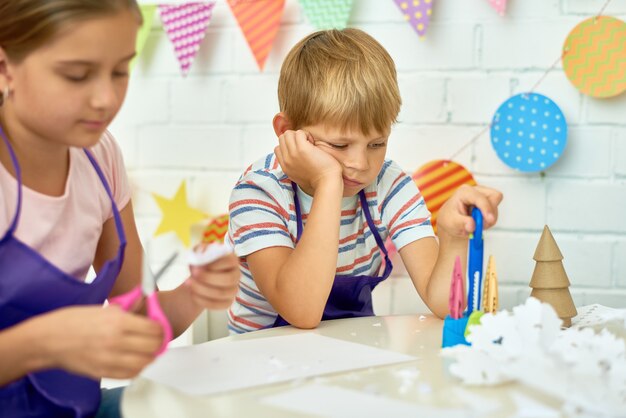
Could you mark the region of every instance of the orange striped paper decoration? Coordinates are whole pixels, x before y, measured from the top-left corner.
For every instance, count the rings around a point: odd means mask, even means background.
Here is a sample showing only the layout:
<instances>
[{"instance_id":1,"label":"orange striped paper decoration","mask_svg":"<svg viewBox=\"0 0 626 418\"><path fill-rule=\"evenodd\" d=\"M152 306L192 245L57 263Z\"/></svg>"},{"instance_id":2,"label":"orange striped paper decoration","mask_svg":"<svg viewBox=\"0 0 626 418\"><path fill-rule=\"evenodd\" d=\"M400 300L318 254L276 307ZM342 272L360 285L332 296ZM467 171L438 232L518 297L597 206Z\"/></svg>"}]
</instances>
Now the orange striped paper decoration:
<instances>
[{"instance_id":1,"label":"orange striped paper decoration","mask_svg":"<svg viewBox=\"0 0 626 418\"><path fill-rule=\"evenodd\" d=\"M563 46L563 68L568 78L582 93L599 98L609 98L620 94L626 91L626 23L619 19L608 16L591 17L580 23L570 32Z\"/></svg>"},{"instance_id":2,"label":"orange striped paper decoration","mask_svg":"<svg viewBox=\"0 0 626 418\"><path fill-rule=\"evenodd\" d=\"M225 214L216 217L212 219L203 232L202 243L206 244L210 244L214 242L218 242L223 243L225 237L227 233L229 222L229 214Z\"/></svg>"},{"instance_id":3,"label":"orange striped paper decoration","mask_svg":"<svg viewBox=\"0 0 626 418\"><path fill-rule=\"evenodd\" d=\"M284 8L285 0L228 0L229 5L249 45L256 60L260 70L263 70L264 65L274 42L282 16Z\"/></svg>"},{"instance_id":4,"label":"orange striped paper decoration","mask_svg":"<svg viewBox=\"0 0 626 418\"><path fill-rule=\"evenodd\" d=\"M473 185L477 185L470 172L462 166L454 162L447 160L434 160L419 168L412 176L424 199L428 208L431 213L431 223L436 233L436 227L438 212L441 207L453 194L462 184Z\"/></svg>"}]
</instances>

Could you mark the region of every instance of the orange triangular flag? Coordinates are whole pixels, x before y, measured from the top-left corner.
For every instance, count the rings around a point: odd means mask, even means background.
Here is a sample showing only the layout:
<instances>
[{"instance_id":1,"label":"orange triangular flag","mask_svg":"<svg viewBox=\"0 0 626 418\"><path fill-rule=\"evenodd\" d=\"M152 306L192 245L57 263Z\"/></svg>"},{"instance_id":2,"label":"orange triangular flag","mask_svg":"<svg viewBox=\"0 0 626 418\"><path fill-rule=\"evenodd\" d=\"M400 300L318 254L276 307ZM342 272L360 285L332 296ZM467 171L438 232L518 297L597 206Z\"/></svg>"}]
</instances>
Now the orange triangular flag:
<instances>
[{"instance_id":1,"label":"orange triangular flag","mask_svg":"<svg viewBox=\"0 0 626 418\"><path fill-rule=\"evenodd\" d=\"M264 65L275 39L277 33L284 9L285 0L228 0L229 5L250 47L260 69L263 70Z\"/></svg>"}]
</instances>

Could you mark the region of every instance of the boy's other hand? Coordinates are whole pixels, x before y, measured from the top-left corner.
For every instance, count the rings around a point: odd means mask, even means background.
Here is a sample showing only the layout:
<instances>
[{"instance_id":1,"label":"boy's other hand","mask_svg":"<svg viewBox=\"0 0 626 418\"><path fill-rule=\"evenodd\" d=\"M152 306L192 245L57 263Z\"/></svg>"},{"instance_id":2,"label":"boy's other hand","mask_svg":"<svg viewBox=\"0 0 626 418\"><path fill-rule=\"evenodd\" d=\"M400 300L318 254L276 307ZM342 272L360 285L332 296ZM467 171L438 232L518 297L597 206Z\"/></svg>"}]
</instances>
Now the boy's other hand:
<instances>
[{"instance_id":1,"label":"boy's other hand","mask_svg":"<svg viewBox=\"0 0 626 418\"><path fill-rule=\"evenodd\" d=\"M452 236L461 237L465 237L474 231L475 227L475 223L471 215L471 208L475 206L479 208L483 215L483 225L485 229L492 227L497 222L498 212L498 206L503 198L502 193L494 189L482 186L473 186L463 185L451 196L441 208L439 212L437 225L439 232L444 232Z\"/></svg>"},{"instance_id":2,"label":"boy's other hand","mask_svg":"<svg viewBox=\"0 0 626 418\"><path fill-rule=\"evenodd\" d=\"M289 178L300 186L307 194L312 195L319 186L326 182L336 182L343 187L341 164L333 157L319 148L315 144L315 140L309 132L302 130L294 131L288 130L279 136L279 144L274 150L275 154L282 169Z\"/></svg>"}]
</instances>

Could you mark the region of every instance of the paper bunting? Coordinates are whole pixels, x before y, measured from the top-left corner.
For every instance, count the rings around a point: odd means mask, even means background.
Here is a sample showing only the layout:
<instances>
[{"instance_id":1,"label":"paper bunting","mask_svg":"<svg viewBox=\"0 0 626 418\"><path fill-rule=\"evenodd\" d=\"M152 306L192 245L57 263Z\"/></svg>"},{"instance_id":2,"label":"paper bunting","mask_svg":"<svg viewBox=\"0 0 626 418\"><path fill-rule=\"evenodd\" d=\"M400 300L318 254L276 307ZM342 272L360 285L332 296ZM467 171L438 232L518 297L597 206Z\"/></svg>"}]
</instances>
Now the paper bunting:
<instances>
[{"instance_id":1,"label":"paper bunting","mask_svg":"<svg viewBox=\"0 0 626 418\"><path fill-rule=\"evenodd\" d=\"M428 26L432 12L433 0L394 0L394 1L403 13L405 18L410 24L413 29L417 32L420 37L424 36Z\"/></svg>"},{"instance_id":2,"label":"paper bunting","mask_svg":"<svg viewBox=\"0 0 626 418\"><path fill-rule=\"evenodd\" d=\"M507 0L488 0L492 7L497 11L500 16L504 16L506 9L507 4Z\"/></svg>"},{"instance_id":3,"label":"paper bunting","mask_svg":"<svg viewBox=\"0 0 626 418\"><path fill-rule=\"evenodd\" d=\"M137 35L136 46L136 54L129 66L130 70L133 68L144 47L150 33L154 19L155 14L156 10L156 5L141 5L140 8L142 16L143 22L141 27Z\"/></svg>"},{"instance_id":4,"label":"paper bunting","mask_svg":"<svg viewBox=\"0 0 626 418\"><path fill-rule=\"evenodd\" d=\"M191 226L207 218L206 214L196 209L190 207L187 202L186 185L183 180L173 199L169 199L153 193L153 195L163 215L163 218L154 235L157 236L161 234L174 231L185 247L189 247L191 239Z\"/></svg>"},{"instance_id":5,"label":"paper bunting","mask_svg":"<svg viewBox=\"0 0 626 418\"><path fill-rule=\"evenodd\" d=\"M285 0L256 0L252 1L240 0L228 0L229 5L237 21L256 60L260 70L263 70L265 62L273 45L276 35L278 31L284 8Z\"/></svg>"},{"instance_id":6,"label":"paper bunting","mask_svg":"<svg viewBox=\"0 0 626 418\"><path fill-rule=\"evenodd\" d=\"M566 145L567 133L567 127L565 117L557 105L547 97L536 93L523 93L511 97L500 106L494 116L491 126L491 143L499 158L506 164L515 169L525 172L533 172L545 170L553 164L562 154Z\"/></svg>"},{"instance_id":7,"label":"paper bunting","mask_svg":"<svg viewBox=\"0 0 626 418\"><path fill-rule=\"evenodd\" d=\"M346 27L350 14L352 8L353 0L300 0L300 4L305 14L314 27L319 30L326 29L342 29Z\"/></svg>"},{"instance_id":8,"label":"paper bunting","mask_svg":"<svg viewBox=\"0 0 626 418\"><path fill-rule=\"evenodd\" d=\"M575 87L583 93L594 97L603 98L611 97L619 94L626 90L626 23L614 17L600 16L587 19L579 24L570 32L563 46L563 64L566 75Z\"/></svg>"},{"instance_id":9,"label":"paper bunting","mask_svg":"<svg viewBox=\"0 0 626 418\"><path fill-rule=\"evenodd\" d=\"M159 5L159 11L164 28L168 36L174 47L183 75L187 75L196 56L199 50L201 43L205 36L206 29L210 21L215 1L203 2L187 3L180 5Z\"/></svg>"},{"instance_id":10,"label":"paper bunting","mask_svg":"<svg viewBox=\"0 0 626 418\"><path fill-rule=\"evenodd\" d=\"M206 244L210 244L216 242L223 243L228 230L229 220L229 214L224 214L212 219L203 232L202 243Z\"/></svg>"},{"instance_id":11,"label":"paper bunting","mask_svg":"<svg viewBox=\"0 0 626 418\"><path fill-rule=\"evenodd\" d=\"M453 194L460 186L466 184L471 186L477 185L471 173L464 166L448 160L434 160L420 167L412 176L412 177L425 200L427 207L431 213L431 221L433 228L436 231L438 212L441 207Z\"/></svg>"}]
</instances>

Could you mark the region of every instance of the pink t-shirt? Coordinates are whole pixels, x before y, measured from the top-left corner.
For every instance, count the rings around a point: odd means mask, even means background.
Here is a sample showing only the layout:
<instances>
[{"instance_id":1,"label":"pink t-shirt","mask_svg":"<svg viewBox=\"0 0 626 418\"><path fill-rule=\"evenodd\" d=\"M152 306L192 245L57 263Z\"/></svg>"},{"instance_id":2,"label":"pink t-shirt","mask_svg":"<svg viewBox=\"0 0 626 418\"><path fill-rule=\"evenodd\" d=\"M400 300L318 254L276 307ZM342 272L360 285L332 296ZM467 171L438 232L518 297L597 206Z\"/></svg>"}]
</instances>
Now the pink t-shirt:
<instances>
[{"instance_id":1,"label":"pink t-shirt","mask_svg":"<svg viewBox=\"0 0 626 418\"><path fill-rule=\"evenodd\" d=\"M23 186L23 203L15 237L37 251L50 262L63 271L79 280L84 280L93 261L104 223L113 216L111 202L93 166L81 148L70 148L70 168L63 196L55 197L42 194ZM107 181L120 211L127 205L130 199L130 189L120 149L110 133L105 132L99 142L91 150ZM0 163L0 237L4 236L15 214L17 198L17 181Z\"/></svg>"}]
</instances>

